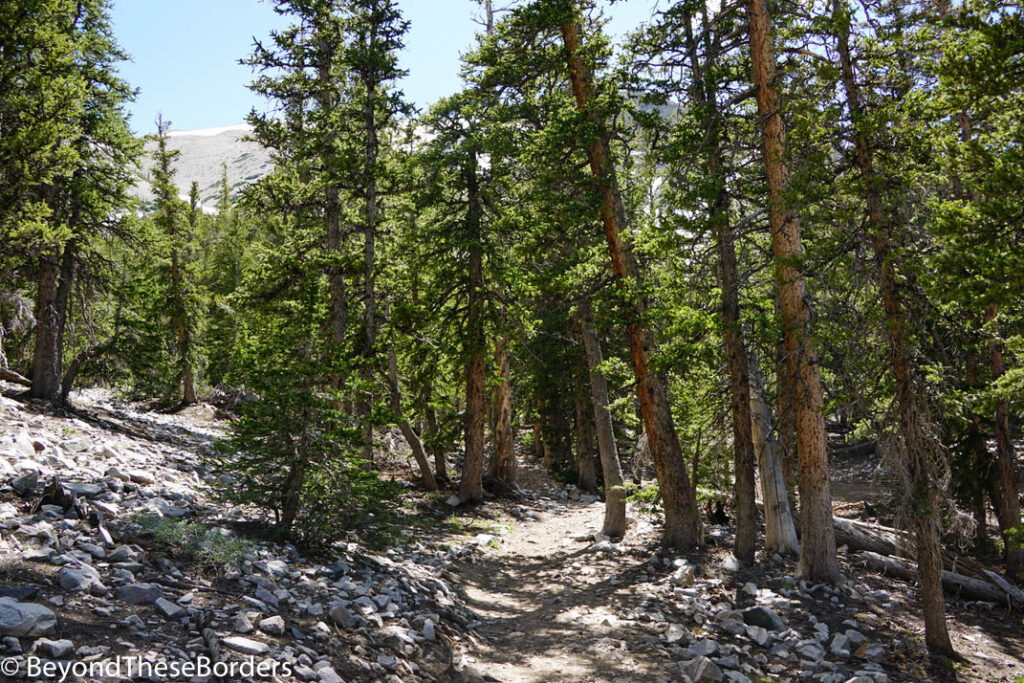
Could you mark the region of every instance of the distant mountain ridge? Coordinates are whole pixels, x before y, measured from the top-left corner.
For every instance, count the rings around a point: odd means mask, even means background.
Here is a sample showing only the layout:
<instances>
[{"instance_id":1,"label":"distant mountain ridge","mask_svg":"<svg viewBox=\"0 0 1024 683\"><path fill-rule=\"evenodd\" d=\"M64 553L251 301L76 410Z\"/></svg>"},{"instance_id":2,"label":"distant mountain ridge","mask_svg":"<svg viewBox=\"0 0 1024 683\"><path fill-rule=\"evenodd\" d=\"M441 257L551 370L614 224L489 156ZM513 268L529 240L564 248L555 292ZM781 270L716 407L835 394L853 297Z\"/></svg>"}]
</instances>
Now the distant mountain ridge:
<instances>
[{"instance_id":1,"label":"distant mountain ridge","mask_svg":"<svg viewBox=\"0 0 1024 683\"><path fill-rule=\"evenodd\" d=\"M181 197L187 200L192 181L197 182L204 211L213 212L220 188L223 165L227 164L228 184L233 195L268 174L273 166L269 151L257 143L246 139L252 128L244 124L222 127L168 132L168 147L180 152L174 164L175 174L174 179ZM142 201L144 211L154 199L150 182L153 163L152 154L156 147L155 141L149 139L145 145L145 152L142 162L141 177L134 194Z\"/></svg>"}]
</instances>

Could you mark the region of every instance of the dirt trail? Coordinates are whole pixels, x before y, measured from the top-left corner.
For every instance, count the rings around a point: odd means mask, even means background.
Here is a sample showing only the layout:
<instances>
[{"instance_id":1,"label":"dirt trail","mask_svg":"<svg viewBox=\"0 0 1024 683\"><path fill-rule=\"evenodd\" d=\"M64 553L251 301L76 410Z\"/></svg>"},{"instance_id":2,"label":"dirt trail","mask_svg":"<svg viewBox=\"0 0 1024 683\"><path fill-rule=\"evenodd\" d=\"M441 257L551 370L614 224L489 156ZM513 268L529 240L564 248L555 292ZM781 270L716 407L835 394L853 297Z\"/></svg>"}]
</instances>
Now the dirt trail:
<instances>
[{"instance_id":1,"label":"dirt trail","mask_svg":"<svg viewBox=\"0 0 1024 683\"><path fill-rule=\"evenodd\" d=\"M488 641L465 660L486 678L507 683L537 683L555 681L677 681L678 674L670 669L671 663L641 640L654 634L635 622L624 623L623 614L635 615L644 600L632 588L650 551L642 549L644 538L612 554L588 550L594 541L576 539L599 530L603 516L603 503L564 502L542 492L550 490L551 480L535 469L523 472L525 488L541 493L539 498L521 506L527 518L512 521L510 531L500 536L500 545L486 547L482 556L460 564L458 577L468 605L482 618L476 630Z\"/></svg>"}]
</instances>

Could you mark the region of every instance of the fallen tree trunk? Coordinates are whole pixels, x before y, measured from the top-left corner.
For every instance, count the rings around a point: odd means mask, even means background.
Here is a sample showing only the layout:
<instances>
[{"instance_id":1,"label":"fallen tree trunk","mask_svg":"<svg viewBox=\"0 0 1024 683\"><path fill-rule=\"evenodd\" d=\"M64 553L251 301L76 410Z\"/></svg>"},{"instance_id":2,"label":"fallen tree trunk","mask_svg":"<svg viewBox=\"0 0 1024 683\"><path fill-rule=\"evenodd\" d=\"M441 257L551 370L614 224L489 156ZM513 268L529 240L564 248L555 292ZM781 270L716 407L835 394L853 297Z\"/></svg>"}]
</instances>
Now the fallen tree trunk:
<instances>
[{"instance_id":1,"label":"fallen tree trunk","mask_svg":"<svg viewBox=\"0 0 1024 683\"><path fill-rule=\"evenodd\" d=\"M874 454L877 449L877 441L872 440L857 443L837 445L830 448L830 455L834 457L846 458L849 457L862 457Z\"/></svg>"},{"instance_id":2,"label":"fallen tree trunk","mask_svg":"<svg viewBox=\"0 0 1024 683\"><path fill-rule=\"evenodd\" d=\"M1006 603L1019 608L1024 607L1024 603L1018 602L1013 595L1003 590L998 586L985 580L968 576L947 570L942 572L942 586L946 593L989 602ZM869 551L859 552L856 558L861 564L869 568L887 573L907 580L916 581L918 577L917 568L907 561Z\"/></svg>"},{"instance_id":3,"label":"fallen tree trunk","mask_svg":"<svg viewBox=\"0 0 1024 683\"><path fill-rule=\"evenodd\" d=\"M0 368L0 379L13 383L29 387L31 387L31 381L22 375L14 371L7 368Z\"/></svg>"}]
</instances>

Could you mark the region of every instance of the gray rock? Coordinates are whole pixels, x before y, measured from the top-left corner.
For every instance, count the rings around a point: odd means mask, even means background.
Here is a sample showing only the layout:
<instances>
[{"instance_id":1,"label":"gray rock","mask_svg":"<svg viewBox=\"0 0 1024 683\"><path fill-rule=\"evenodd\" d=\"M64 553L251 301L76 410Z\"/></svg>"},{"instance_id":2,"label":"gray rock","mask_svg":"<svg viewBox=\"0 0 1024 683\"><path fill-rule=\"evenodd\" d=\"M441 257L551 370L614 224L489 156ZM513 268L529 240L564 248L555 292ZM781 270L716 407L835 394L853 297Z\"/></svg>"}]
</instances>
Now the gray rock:
<instances>
[{"instance_id":1,"label":"gray rock","mask_svg":"<svg viewBox=\"0 0 1024 683\"><path fill-rule=\"evenodd\" d=\"M74 643L70 640L64 639L56 641L42 638L35 641L32 647L32 652L46 658L53 660L62 660L74 651Z\"/></svg>"},{"instance_id":2,"label":"gray rock","mask_svg":"<svg viewBox=\"0 0 1024 683\"><path fill-rule=\"evenodd\" d=\"M53 611L41 605L30 603L20 603L12 598L5 597L0 599L0 635L20 637L35 637L49 632L56 626L57 618Z\"/></svg>"},{"instance_id":3,"label":"gray rock","mask_svg":"<svg viewBox=\"0 0 1024 683\"><path fill-rule=\"evenodd\" d=\"M833 638L830 647L831 652L836 655L848 657L850 654L850 639L844 634L836 634Z\"/></svg>"},{"instance_id":4,"label":"gray rock","mask_svg":"<svg viewBox=\"0 0 1024 683\"><path fill-rule=\"evenodd\" d=\"M856 630L851 628L846 631L845 634L852 646L857 647L866 642L866 638L863 634Z\"/></svg>"},{"instance_id":5,"label":"gray rock","mask_svg":"<svg viewBox=\"0 0 1024 683\"><path fill-rule=\"evenodd\" d=\"M98 496L106 491L106 487L100 484L85 482L69 483L67 487L74 495L86 498L93 498Z\"/></svg>"},{"instance_id":6,"label":"gray rock","mask_svg":"<svg viewBox=\"0 0 1024 683\"><path fill-rule=\"evenodd\" d=\"M761 606L746 609L742 611L743 620L745 624L757 626L773 631L778 631L786 628L785 622L772 610Z\"/></svg>"},{"instance_id":7,"label":"gray rock","mask_svg":"<svg viewBox=\"0 0 1024 683\"><path fill-rule=\"evenodd\" d=\"M25 494L34 490L38 484L39 474L37 470L30 470L22 475L12 479L10 483L14 490L20 494Z\"/></svg>"},{"instance_id":8,"label":"gray rock","mask_svg":"<svg viewBox=\"0 0 1024 683\"><path fill-rule=\"evenodd\" d=\"M429 641L433 641L436 640L435 625L432 620L427 619L424 622L421 632L424 638Z\"/></svg>"},{"instance_id":9,"label":"gray rock","mask_svg":"<svg viewBox=\"0 0 1024 683\"><path fill-rule=\"evenodd\" d=\"M165 617L169 619L176 619L184 616L187 612L187 610L181 606L162 597L155 599L155 605L157 609Z\"/></svg>"},{"instance_id":10,"label":"gray rock","mask_svg":"<svg viewBox=\"0 0 1024 683\"><path fill-rule=\"evenodd\" d=\"M711 656L717 653L719 649L719 645L716 641L709 639L704 639L700 640L697 640L691 643L688 649L691 654L697 656Z\"/></svg>"},{"instance_id":11,"label":"gray rock","mask_svg":"<svg viewBox=\"0 0 1024 683\"><path fill-rule=\"evenodd\" d=\"M746 635L754 642L763 647L767 644L770 638L769 631L764 627L753 625L746 625Z\"/></svg>"},{"instance_id":12,"label":"gray rock","mask_svg":"<svg viewBox=\"0 0 1024 683\"><path fill-rule=\"evenodd\" d=\"M128 476L131 481L138 484L147 485L153 484L156 480L154 476L145 470L132 470L128 472Z\"/></svg>"},{"instance_id":13,"label":"gray rock","mask_svg":"<svg viewBox=\"0 0 1024 683\"><path fill-rule=\"evenodd\" d=\"M738 559L731 553L723 559L722 570L731 573L738 573L741 569L741 565Z\"/></svg>"},{"instance_id":14,"label":"gray rock","mask_svg":"<svg viewBox=\"0 0 1024 683\"><path fill-rule=\"evenodd\" d=\"M797 643L795 650L797 654L806 659L816 663L821 661L824 657L825 651L821 644L811 638Z\"/></svg>"},{"instance_id":15,"label":"gray rock","mask_svg":"<svg viewBox=\"0 0 1024 683\"><path fill-rule=\"evenodd\" d=\"M136 554L129 546L121 545L116 548L108 554L106 559L111 562L117 563L122 562L130 562L136 559Z\"/></svg>"},{"instance_id":16,"label":"gray rock","mask_svg":"<svg viewBox=\"0 0 1024 683\"><path fill-rule=\"evenodd\" d=\"M686 629L679 624L670 624L665 633L664 640L669 643L676 643L688 637L688 633Z\"/></svg>"},{"instance_id":17,"label":"gray rock","mask_svg":"<svg viewBox=\"0 0 1024 683\"><path fill-rule=\"evenodd\" d=\"M285 620L279 615L264 619L260 622L258 627L260 631L269 635L278 636L282 635L285 631Z\"/></svg>"},{"instance_id":18,"label":"gray rock","mask_svg":"<svg viewBox=\"0 0 1024 683\"><path fill-rule=\"evenodd\" d=\"M89 565L82 564L75 566L66 566L60 570L58 577L60 586L66 590L74 592L86 591L95 595L101 595L107 593L107 588L103 583L97 570Z\"/></svg>"},{"instance_id":19,"label":"gray rock","mask_svg":"<svg viewBox=\"0 0 1024 683\"><path fill-rule=\"evenodd\" d=\"M24 551L21 556L23 560L34 562L49 562L56 552L51 548L37 548Z\"/></svg>"},{"instance_id":20,"label":"gray rock","mask_svg":"<svg viewBox=\"0 0 1024 683\"><path fill-rule=\"evenodd\" d=\"M712 661L704 656L699 656L686 662L681 663L680 667L684 675L688 676L694 683L717 683L723 680L724 676L722 670Z\"/></svg>"},{"instance_id":21,"label":"gray rock","mask_svg":"<svg viewBox=\"0 0 1024 683\"><path fill-rule=\"evenodd\" d=\"M131 628L142 630L147 628L146 623L137 615L133 614L125 619L123 623L127 626Z\"/></svg>"},{"instance_id":22,"label":"gray rock","mask_svg":"<svg viewBox=\"0 0 1024 683\"><path fill-rule=\"evenodd\" d=\"M154 603L159 599L163 597L162 589L158 586L153 584L144 583L142 584L132 584L119 587L115 593L115 597L120 600L132 604L149 604Z\"/></svg>"},{"instance_id":23,"label":"gray rock","mask_svg":"<svg viewBox=\"0 0 1024 683\"><path fill-rule=\"evenodd\" d=\"M223 639L222 643L227 647L243 654L256 655L256 656L266 654L270 649L269 645L265 643L240 636L230 636Z\"/></svg>"},{"instance_id":24,"label":"gray rock","mask_svg":"<svg viewBox=\"0 0 1024 683\"><path fill-rule=\"evenodd\" d=\"M446 504L451 507L457 507L462 504L461 498L457 495L452 495L446 500Z\"/></svg>"},{"instance_id":25,"label":"gray rock","mask_svg":"<svg viewBox=\"0 0 1024 683\"><path fill-rule=\"evenodd\" d=\"M319 679L320 683L344 683L344 680L338 675L334 669L329 666L326 666L318 670Z\"/></svg>"},{"instance_id":26,"label":"gray rock","mask_svg":"<svg viewBox=\"0 0 1024 683\"><path fill-rule=\"evenodd\" d=\"M258 600L266 604L273 609L279 609L279 600L276 595L262 586L257 588L256 592L254 593L254 597Z\"/></svg>"},{"instance_id":27,"label":"gray rock","mask_svg":"<svg viewBox=\"0 0 1024 683\"><path fill-rule=\"evenodd\" d=\"M247 634L252 632L254 628L249 612L241 612L235 616L232 623L232 627L235 632L243 634Z\"/></svg>"},{"instance_id":28,"label":"gray rock","mask_svg":"<svg viewBox=\"0 0 1024 683\"><path fill-rule=\"evenodd\" d=\"M344 628L357 628L362 620L354 614L346 605L336 604L330 608L329 615L335 624Z\"/></svg>"},{"instance_id":29,"label":"gray rock","mask_svg":"<svg viewBox=\"0 0 1024 683\"><path fill-rule=\"evenodd\" d=\"M115 466L111 466L106 471L104 475L106 477L116 479L125 482L130 481L130 477L127 473Z\"/></svg>"}]
</instances>

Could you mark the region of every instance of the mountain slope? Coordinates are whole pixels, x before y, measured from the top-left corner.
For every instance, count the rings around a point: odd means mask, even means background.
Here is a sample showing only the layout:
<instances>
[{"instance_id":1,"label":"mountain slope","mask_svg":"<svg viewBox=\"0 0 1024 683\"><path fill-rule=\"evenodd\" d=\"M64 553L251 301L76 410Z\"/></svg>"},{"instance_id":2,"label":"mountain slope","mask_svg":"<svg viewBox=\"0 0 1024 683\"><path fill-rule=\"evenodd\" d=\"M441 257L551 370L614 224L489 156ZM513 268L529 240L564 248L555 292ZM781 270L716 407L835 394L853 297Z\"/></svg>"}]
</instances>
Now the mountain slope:
<instances>
[{"instance_id":1,"label":"mountain slope","mask_svg":"<svg viewBox=\"0 0 1024 683\"><path fill-rule=\"evenodd\" d=\"M169 131L168 147L181 152L173 165L176 171L175 180L182 197L187 199L192 181L198 182L201 201L205 211L212 211L219 191L224 164L227 165L228 183L234 196L241 189L268 174L272 168L272 162L268 151L257 143L246 139L251 129L246 124L225 127L185 131ZM156 146L155 141L150 140L146 142L139 184L135 187L135 193L143 202L143 210L154 199L150 182L150 174L153 163L152 154Z\"/></svg>"}]
</instances>

